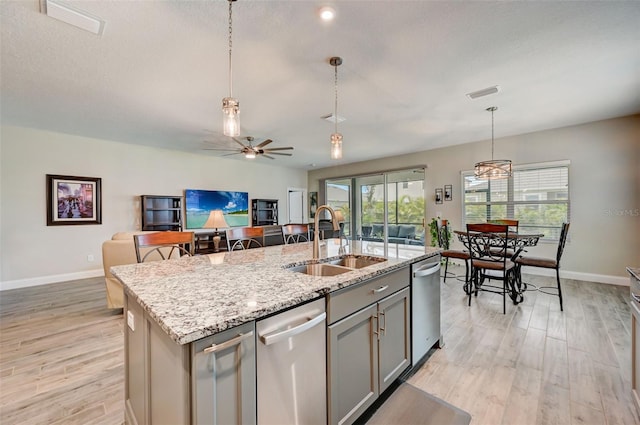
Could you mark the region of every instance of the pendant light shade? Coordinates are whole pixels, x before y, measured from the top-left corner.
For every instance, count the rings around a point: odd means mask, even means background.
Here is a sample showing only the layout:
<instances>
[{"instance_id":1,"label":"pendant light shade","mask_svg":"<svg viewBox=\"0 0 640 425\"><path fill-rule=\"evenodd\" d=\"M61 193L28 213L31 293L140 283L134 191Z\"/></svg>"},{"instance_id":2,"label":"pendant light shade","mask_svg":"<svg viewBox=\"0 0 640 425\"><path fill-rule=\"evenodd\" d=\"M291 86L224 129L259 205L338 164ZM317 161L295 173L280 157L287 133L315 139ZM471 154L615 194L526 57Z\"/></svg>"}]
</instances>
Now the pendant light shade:
<instances>
[{"instance_id":1,"label":"pendant light shade","mask_svg":"<svg viewBox=\"0 0 640 425\"><path fill-rule=\"evenodd\" d=\"M337 85L338 81L337 72L337 67L342 64L342 60L339 56L330 58L330 63L334 68L334 79L335 99L334 110L335 126L335 130L330 139L331 141L331 159L342 159L342 142L343 138L342 134L338 132L338 90Z\"/></svg>"},{"instance_id":2,"label":"pendant light shade","mask_svg":"<svg viewBox=\"0 0 640 425\"><path fill-rule=\"evenodd\" d=\"M235 0L228 0L229 6L228 18L229 26L229 96L224 98L222 102L223 118L223 134L232 137L236 137L240 135L240 114L239 101L233 97L232 90L232 5Z\"/></svg>"},{"instance_id":3,"label":"pendant light shade","mask_svg":"<svg viewBox=\"0 0 640 425\"><path fill-rule=\"evenodd\" d=\"M498 108L494 106L486 109L488 111L492 113L492 134L491 145L492 147L491 160L483 161L476 163L474 169L474 174L477 179L483 179L494 180L508 178L512 176L512 162L509 160L494 160L494 113Z\"/></svg>"}]
</instances>

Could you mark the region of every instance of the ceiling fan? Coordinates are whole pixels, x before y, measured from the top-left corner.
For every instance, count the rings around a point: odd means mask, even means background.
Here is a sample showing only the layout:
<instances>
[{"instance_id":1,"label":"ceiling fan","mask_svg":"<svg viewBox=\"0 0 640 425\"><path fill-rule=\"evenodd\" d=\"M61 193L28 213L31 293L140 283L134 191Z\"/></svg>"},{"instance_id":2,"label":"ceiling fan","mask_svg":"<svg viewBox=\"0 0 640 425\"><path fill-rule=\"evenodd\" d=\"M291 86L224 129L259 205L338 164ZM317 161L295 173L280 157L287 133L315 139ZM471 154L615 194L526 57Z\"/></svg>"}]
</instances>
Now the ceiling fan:
<instances>
[{"instance_id":1,"label":"ceiling fan","mask_svg":"<svg viewBox=\"0 0 640 425\"><path fill-rule=\"evenodd\" d=\"M263 156L270 159L276 159L272 155L292 156L292 153L283 153L277 151L293 150L293 147L267 148L264 147L273 142L271 139L267 139L254 146L253 144L254 138L249 136L243 138L249 143L245 144L236 138L234 137L230 137L241 147L235 148L204 148L204 150L229 151L232 152L221 156L227 156L241 154L245 155L246 158L252 159L258 156Z\"/></svg>"}]
</instances>

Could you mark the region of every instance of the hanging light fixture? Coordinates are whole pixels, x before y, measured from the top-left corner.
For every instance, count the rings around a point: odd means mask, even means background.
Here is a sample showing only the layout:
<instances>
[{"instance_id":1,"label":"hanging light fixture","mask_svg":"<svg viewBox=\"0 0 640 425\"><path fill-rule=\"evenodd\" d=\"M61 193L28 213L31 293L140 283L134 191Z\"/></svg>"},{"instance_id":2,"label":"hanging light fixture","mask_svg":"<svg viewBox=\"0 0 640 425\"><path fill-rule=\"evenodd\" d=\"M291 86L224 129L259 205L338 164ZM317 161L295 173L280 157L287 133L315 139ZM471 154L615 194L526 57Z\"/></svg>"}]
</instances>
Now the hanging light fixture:
<instances>
[{"instance_id":1,"label":"hanging light fixture","mask_svg":"<svg viewBox=\"0 0 640 425\"><path fill-rule=\"evenodd\" d=\"M494 106L486 109L487 111L491 112L492 120L491 154L491 160L476 163L474 169L474 174L477 179L487 179L492 180L508 178L512 175L512 162L509 160L494 160L494 113L498 108Z\"/></svg>"},{"instance_id":2,"label":"hanging light fixture","mask_svg":"<svg viewBox=\"0 0 640 425\"><path fill-rule=\"evenodd\" d=\"M331 159L342 159L342 134L338 132L338 87L337 89L338 80L337 67L342 64L342 59L339 57L330 57L330 63L334 68L334 78L335 100L334 108L335 130L333 134L331 134Z\"/></svg>"},{"instance_id":3,"label":"hanging light fixture","mask_svg":"<svg viewBox=\"0 0 640 425\"><path fill-rule=\"evenodd\" d=\"M236 137L240 135L240 116L239 101L233 97L232 88L232 3L237 0L228 0L229 6L228 21L229 27L229 96L222 99L223 121L223 134L232 137Z\"/></svg>"}]
</instances>

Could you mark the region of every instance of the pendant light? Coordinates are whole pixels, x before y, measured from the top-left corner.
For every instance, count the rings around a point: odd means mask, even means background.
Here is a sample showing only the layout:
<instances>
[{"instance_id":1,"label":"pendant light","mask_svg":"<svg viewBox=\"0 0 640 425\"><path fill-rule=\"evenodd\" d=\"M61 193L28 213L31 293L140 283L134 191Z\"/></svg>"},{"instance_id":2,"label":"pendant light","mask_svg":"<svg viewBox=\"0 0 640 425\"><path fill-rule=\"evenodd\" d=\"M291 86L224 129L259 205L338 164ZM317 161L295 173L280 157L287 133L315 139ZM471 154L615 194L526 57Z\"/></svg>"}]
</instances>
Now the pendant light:
<instances>
[{"instance_id":1,"label":"pendant light","mask_svg":"<svg viewBox=\"0 0 640 425\"><path fill-rule=\"evenodd\" d=\"M508 178L512 176L512 162L509 160L494 160L494 113L498 108L494 106L486 109L487 111L491 112L492 120L491 154L491 160L487 161L482 161L475 164L474 170L474 174L477 179L483 179L494 180Z\"/></svg>"},{"instance_id":2,"label":"pendant light","mask_svg":"<svg viewBox=\"0 0 640 425\"><path fill-rule=\"evenodd\" d=\"M223 121L223 134L232 137L236 137L240 135L240 116L239 101L233 97L232 88L232 5L235 0L228 0L229 6L228 18L229 30L229 96L222 99Z\"/></svg>"},{"instance_id":3,"label":"pendant light","mask_svg":"<svg viewBox=\"0 0 640 425\"><path fill-rule=\"evenodd\" d=\"M335 97L334 112L335 130L333 134L331 134L331 159L342 159L342 134L338 132L338 87L337 89L338 80L337 67L342 64L342 59L339 57L330 57L330 63L334 68L334 81Z\"/></svg>"}]
</instances>

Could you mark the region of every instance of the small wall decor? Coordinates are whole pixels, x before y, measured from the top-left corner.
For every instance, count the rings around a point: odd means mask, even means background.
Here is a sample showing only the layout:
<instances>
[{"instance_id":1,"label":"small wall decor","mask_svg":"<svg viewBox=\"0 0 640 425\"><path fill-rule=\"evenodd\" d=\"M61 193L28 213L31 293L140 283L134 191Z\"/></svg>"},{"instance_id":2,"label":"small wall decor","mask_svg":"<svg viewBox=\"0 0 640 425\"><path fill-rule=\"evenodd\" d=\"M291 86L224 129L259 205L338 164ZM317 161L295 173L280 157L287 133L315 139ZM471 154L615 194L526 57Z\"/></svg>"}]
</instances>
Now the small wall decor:
<instances>
[{"instance_id":1,"label":"small wall decor","mask_svg":"<svg viewBox=\"0 0 640 425\"><path fill-rule=\"evenodd\" d=\"M314 219L318 205L318 192L309 192L309 208L310 218Z\"/></svg>"},{"instance_id":2,"label":"small wall decor","mask_svg":"<svg viewBox=\"0 0 640 425\"><path fill-rule=\"evenodd\" d=\"M444 185L444 200L447 201L452 201L452 185Z\"/></svg>"},{"instance_id":3,"label":"small wall decor","mask_svg":"<svg viewBox=\"0 0 640 425\"><path fill-rule=\"evenodd\" d=\"M443 189L441 188L436 188L435 191L435 200L436 204L442 204L443 202Z\"/></svg>"},{"instance_id":4,"label":"small wall decor","mask_svg":"<svg viewBox=\"0 0 640 425\"><path fill-rule=\"evenodd\" d=\"M64 225L97 224L101 224L101 178L54 175L46 174L47 186L46 190L47 202L47 226Z\"/></svg>"}]
</instances>

